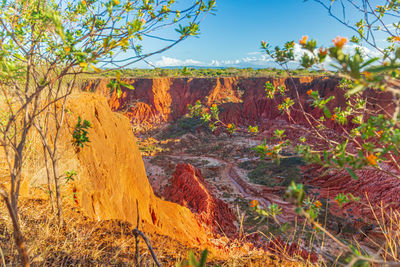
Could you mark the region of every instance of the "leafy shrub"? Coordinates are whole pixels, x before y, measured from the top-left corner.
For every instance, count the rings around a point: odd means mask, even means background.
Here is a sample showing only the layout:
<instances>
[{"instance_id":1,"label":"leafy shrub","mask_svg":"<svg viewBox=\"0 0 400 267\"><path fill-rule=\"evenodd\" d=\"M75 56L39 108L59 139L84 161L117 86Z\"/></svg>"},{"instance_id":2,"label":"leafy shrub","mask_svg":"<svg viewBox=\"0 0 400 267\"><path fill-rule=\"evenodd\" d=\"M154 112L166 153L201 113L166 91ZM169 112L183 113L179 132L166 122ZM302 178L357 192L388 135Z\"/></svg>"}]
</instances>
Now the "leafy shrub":
<instances>
[{"instance_id":1,"label":"leafy shrub","mask_svg":"<svg viewBox=\"0 0 400 267\"><path fill-rule=\"evenodd\" d=\"M87 130L92 127L91 126L90 122L87 120L83 120L83 123L80 116L78 116L78 120L73 133L73 141L72 141L75 147L80 148L78 147L83 148L86 143L90 142L88 135L88 131Z\"/></svg>"}]
</instances>

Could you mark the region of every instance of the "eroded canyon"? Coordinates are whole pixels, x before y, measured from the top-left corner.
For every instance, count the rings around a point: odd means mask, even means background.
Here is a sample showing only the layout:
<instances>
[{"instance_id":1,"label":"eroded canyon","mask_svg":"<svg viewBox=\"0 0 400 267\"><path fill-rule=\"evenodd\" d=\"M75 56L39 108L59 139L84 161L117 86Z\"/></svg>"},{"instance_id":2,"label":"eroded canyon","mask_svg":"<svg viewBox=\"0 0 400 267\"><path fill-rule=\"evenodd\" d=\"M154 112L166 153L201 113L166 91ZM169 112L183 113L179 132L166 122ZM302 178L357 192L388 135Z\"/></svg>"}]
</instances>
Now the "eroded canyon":
<instances>
[{"instance_id":1,"label":"eroded canyon","mask_svg":"<svg viewBox=\"0 0 400 267\"><path fill-rule=\"evenodd\" d=\"M321 201L327 209L321 220L326 222L328 229L342 238L365 242L366 249L373 244L367 240L381 237L382 233L376 225L376 216L368 206L382 206L396 210L400 209L400 183L397 178L368 167L358 172L359 180L354 180L347 172L331 171L305 163L300 157L283 160L279 166L270 160L260 161L252 148L271 138L275 129L285 129L290 139L295 140L307 133L307 122L297 103L289 118L277 110L279 99L267 99L265 91L265 83L270 82L276 86L282 85L288 88L288 97L299 98L302 108L317 117L323 112L311 106L307 99L307 91L314 90L324 97L335 96L334 100L329 103L330 107L344 106L346 100L338 78L329 77L261 78L181 78L125 79L134 89L123 88L120 97L115 93L109 95L108 79L94 79L85 83L84 90L105 95L112 110L122 113L131 120L145 164L147 175L156 195L189 208L200 222L208 226L215 234L237 239L245 236L250 243L258 247L266 247L266 239L260 233L270 233L287 238L283 225L290 225L297 220L293 207L284 197L285 190L292 181L304 183L310 196ZM242 132L231 135L221 130L212 133L200 120L187 117L189 103L193 105L198 100L208 107L216 103L221 110L220 119L227 123L233 123L246 129L248 125L257 125L261 131L257 136ZM248 203L256 199L264 208L273 203L278 204L284 211L277 217L278 223L257 224ZM371 109L391 111L393 107L390 95L368 91L366 95L370 100ZM311 246L305 239L299 238L297 242L305 249L330 257L335 254L335 245L327 242L328 252ZM361 198L361 202L351 202L339 207L333 198L340 193L350 193ZM333 137L346 129L332 121L327 121ZM382 166L389 170L392 166ZM311 141L314 136L307 136Z\"/></svg>"},{"instance_id":2,"label":"eroded canyon","mask_svg":"<svg viewBox=\"0 0 400 267\"><path fill-rule=\"evenodd\" d=\"M300 108L316 116L321 115L321 111L311 106L307 96L309 90L317 91L323 96L335 96L329 107L343 106L346 100L338 78L316 76L288 78L180 78L124 79L134 90L123 87L121 96L107 88L110 79L88 79L79 90L91 91L72 95L67 104L67 125L60 136L60 165L63 170L76 170L77 178L63 186L66 204L76 218L82 217L99 225L94 230L86 225L76 224L86 230L85 235L99 238L108 236L104 231L116 231L127 232L139 222L139 227L152 239L156 252L160 252L162 261L167 264L179 260L191 249L199 251L206 248L211 252L210 260L219 263L232 259L240 259L240 265L246 266L251 263L257 266L290 264L297 265L296 261L331 262L342 252L335 243L304 224L304 220L295 213L294 206L284 195L291 181L304 184L308 195L322 203L324 212L319 218L326 228L340 239L358 243L367 251L374 251L382 238L382 231L377 225L376 215L370 207L384 207L397 211L400 207L400 183L398 179L378 170L367 167L357 172L359 179L355 180L347 173L307 164L291 150L284 151L289 157L281 160L279 165L269 158L261 160L252 148L266 141L269 146L278 143L272 137L276 129L285 129L288 138L295 141L301 136L314 140L307 129L309 123ZM33 142L29 164L24 167L23 197L46 199L45 168L38 143ZM221 120L226 123L234 123L241 131L231 134L221 128L213 133L202 120L188 116L188 105L193 105L197 100L207 107L219 106ZM267 99L265 89L265 82L286 86L288 96L300 99L289 117L278 111L279 99ZM78 116L89 120L93 126L89 129L90 143L81 149L72 148L70 136ZM372 109L390 112L393 108L392 101L387 94L366 91ZM268 218L261 222L251 207L251 201L257 201L263 209L276 203L283 211L274 218ZM334 197L339 193L351 193L361 200L339 206ZM326 134L334 138L347 129L331 121L327 121L330 130ZM249 125L260 127L257 135L246 131ZM383 170L393 170L392 166L382 165ZM133 246L131 232L127 242Z\"/></svg>"}]
</instances>

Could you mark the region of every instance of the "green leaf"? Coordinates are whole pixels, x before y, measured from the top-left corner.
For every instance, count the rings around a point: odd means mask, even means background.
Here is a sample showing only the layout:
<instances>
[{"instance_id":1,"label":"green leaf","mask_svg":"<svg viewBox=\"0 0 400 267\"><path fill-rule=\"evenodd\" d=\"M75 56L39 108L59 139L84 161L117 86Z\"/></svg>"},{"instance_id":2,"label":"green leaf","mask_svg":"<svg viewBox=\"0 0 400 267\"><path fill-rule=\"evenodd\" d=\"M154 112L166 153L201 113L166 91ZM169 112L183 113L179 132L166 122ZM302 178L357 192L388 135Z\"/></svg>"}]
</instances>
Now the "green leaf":
<instances>
[{"instance_id":1,"label":"green leaf","mask_svg":"<svg viewBox=\"0 0 400 267\"><path fill-rule=\"evenodd\" d=\"M323 109L324 114L327 118L331 118L332 116L330 111L325 105Z\"/></svg>"},{"instance_id":2,"label":"green leaf","mask_svg":"<svg viewBox=\"0 0 400 267\"><path fill-rule=\"evenodd\" d=\"M351 169L346 167L345 170L346 168L346 170L354 180L358 180L358 177L355 172Z\"/></svg>"},{"instance_id":3,"label":"green leaf","mask_svg":"<svg viewBox=\"0 0 400 267\"><path fill-rule=\"evenodd\" d=\"M196 259L195 255L193 251L190 251L189 254L189 265L196 266L198 266L198 263Z\"/></svg>"},{"instance_id":4,"label":"green leaf","mask_svg":"<svg viewBox=\"0 0 400 267\"><path fill-rule=\"evenodd\" d=\"M131 90L135 90L134 86L130 84L123 82L120 83L120 84L125 87Z\"/></svg>"},{"instance_id":5,"label":"green leaf","mask_svg":"<svg viewBox=\"0 0 400 267\"><path fill-rule=\"evenodd\" d=\"M208 254L208 251L209 250L205 249L202 254L201 257L199 265L201 267L205 267L206 265L207 258Z\"/></svg>"},{"instance_id":6,"label":"green leaf","mask_svg":"<svg viewBox=\"0 0 400 267\"><path fill-rule=\"evenodd\" d=\"M365 90L365 86L361 84L356 86L355 87L347 92L348 93L346 94L350 96L357 93L363 90L364 88Z\"/></svg>"},{"instance_id":7,"label":"green leaf","mask_svg":"<svg viewBox=\"0 0 400 267\"><path fill-rule=\"evenodd\" d=\"M400 68L400 65L398 64L394 65L384 66L375 66L368 69L367 70L368 72L377 73L386 71Z\"/></svg>"},{"instance_id":8,"label":"green leaf","mask_svg":"<svg viewBox=\"0 0 400 267\"><path fill-rule=\"evenodd\" d=\"M324 157L324 161L327 163L331 163L330 162L327 151L324 151L323 153Z\"/></svg>"},{"instance_id":9,"label":"green leaf","mask_svg":"<svg viewBox=\"0 0 400 267\"><path fill-rule=\"evenodd\" d=\"M380 59L378 58L374 58L370 59L360 66L360 68L363 68Z\"/></svg>"}]
</instances>

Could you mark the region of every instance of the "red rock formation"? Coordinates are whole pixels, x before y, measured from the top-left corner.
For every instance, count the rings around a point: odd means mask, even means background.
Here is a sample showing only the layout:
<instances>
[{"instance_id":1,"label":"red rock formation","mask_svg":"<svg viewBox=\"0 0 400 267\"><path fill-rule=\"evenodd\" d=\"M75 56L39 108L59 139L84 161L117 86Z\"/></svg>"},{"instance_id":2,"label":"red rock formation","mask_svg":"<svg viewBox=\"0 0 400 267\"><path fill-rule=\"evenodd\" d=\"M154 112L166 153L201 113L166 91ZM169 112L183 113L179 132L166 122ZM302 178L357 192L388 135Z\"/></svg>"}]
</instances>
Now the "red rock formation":
<instances>
[{"instance_id":1,"label":"red rock formation","mask_svg":"<svg viewBox=\"0 0 400 267\"><path fill-rule=\"evenodd\" d=\"M239 124L263 124L266 120L289 119L277 110L277 106L282 100L280 96L273 100L266 98L265 83L270 82L276 86L284 85L287 89L286 96L295 99L300 99L305 111L318 117L323 114L319 109L313 108L310 104L310 98L307 94L308 90L318 91L322 97L335 96L334 100L329 103L327 107L344 106L346 101L343 89L339 88L337 78L316 77L282 78L243 78L231 77L229 78L165 78L143 79L126 79L125 82L132 85L135 89L122 88L123 93L120 97L114 92L109 99L109 104L113 110L122 112L135 123L153 123L176 120L188 112L187 105L192 104L199 100L204 104L209 106L214 103L219 104L222 110L220 117L223 121ZM371 108L388 110L393 109L391 95L370 91L365 94L371 98ZM84 86L84 90L95 91L109 97L109 89L105 88L109 80L91 80ZM295 105L291 115L296 123L306 122L299 105ZM332 122L329 122L331 127L340 128Z\"/></svg>"},{"instance_id":2,"label":"red rock formation","mask_svg":"<svg viewBox=\"0 0 400 267\"><path fill-rule=\"evenodd\" d=\"M232 237L237 231L236 226L233 224L236 219L233 212L226 203L214 196L210 191L208 183L204 179L200 171L200 170L189 164L180 163L177 166L171 182L171 185L165 189L164 194L166 199L184 206L190 209L203 223L209 227L216 233L222 233Z\"/></svg>"},{"instance_id":3,"label":"red rock formation","mask_svg":"<svg viewBox=\"0 0 400 267\"><path fill-rule=\"evenodd\" d=\"M384 207L385 211L394 210L400 210L400 182L398 178L385 174L380 171L370 167L357 171L358 180L352 179L350 175L345 171L340 172L332 171L325 175L321 176L325 169L318 167L312 168L308 167L308 172L312 171L311 177L306 182L311 185L318 187L318 194L325 199L330 199L331 204L337 214L343 215L353 220L358 219L369 220L370 223L374 223L376 220L370 207L368 207L368 201L374 209L377 214L380 214L380 207ZM333 199L338 193L352 194L356 197L360 197L362 204L355 202L350 202L339 208Z\"/></svg>"}]
</instances>

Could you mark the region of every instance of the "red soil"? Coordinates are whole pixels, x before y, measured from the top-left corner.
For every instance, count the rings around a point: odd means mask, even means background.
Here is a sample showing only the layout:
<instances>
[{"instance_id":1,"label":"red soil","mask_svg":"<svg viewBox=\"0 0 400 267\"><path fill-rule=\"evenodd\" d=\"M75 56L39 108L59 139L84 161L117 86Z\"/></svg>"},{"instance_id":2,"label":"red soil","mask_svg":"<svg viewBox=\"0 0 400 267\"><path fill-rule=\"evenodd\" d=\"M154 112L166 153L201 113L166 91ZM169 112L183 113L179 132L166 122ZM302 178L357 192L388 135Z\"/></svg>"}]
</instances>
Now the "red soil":
<instances>
[{"instance_id":1,"label":"red soil","mask_svg":"<svg viewBox=\"0 0 400 267\"><path fill-rule=\"evenodd\" d=\"M177 166L170 185L164 191L164 195L167 200L177 203L190 209L193 213L197 215L198 219L210 228L215 233L222 233L228 236L232 236L237 233L237 229L233 222L237 220L236 219L233 212L226 203L216 197L211 193L210 186L204 179L200 170L189 164L180 163Z\"/></svg>"},{"instance_id":2,"label":"red soil","mask_svg":"<svg viewBox=\"0 0 400 267\"><path fill-rule=\"evenodd\" d=\"M308 167L308 172L312 171L312 177L309 177L307 183L318 187L318 194L322 197L330 200L330 204L336 209L336 213L340 215L344 215L352 219L366 219L373 223L376 220L368 202L374 207L383 206L387 212L391 209L396 210L400 210L400 182L398 178L385 174L378 170L369 167L355 172L359 179L355 180L345 171L342 172L332 171L323 176L320 176L325 170L319 167L312 168ZM364 206L356 202L345 203L340 209L333 199L338 193L352 194L356 197L360 197L361 203L368 204Z\"/></svg>"}]
</instances>

